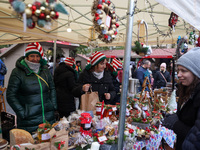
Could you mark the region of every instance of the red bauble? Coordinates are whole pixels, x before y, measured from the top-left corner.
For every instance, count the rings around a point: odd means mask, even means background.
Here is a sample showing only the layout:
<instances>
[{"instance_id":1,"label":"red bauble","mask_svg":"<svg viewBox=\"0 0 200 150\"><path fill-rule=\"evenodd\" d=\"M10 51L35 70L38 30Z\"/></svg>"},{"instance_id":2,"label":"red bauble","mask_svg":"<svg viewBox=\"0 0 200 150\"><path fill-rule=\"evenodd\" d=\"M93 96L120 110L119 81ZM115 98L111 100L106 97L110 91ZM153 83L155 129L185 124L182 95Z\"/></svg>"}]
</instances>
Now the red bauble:
<instances>
[{"instance_id":1,"label":"red bauble","mask_svg":"<svg viewBox=\"0 0 200 150\"><path fill-rule=\"evenodd\" d=\"M58 19L59 17L59 13L58 12L54 12L56 13L54 19Z\"/></svg>"},{"instance_id":2,"label":"red bauble","mask_svg":"<svg viewBox=\"0 0 200 150\"><path fill-rule=\"evenodd\" d=\"M30 27L29 25L28 28L33 29L35 26L35 22L33 22Z\"/></svg>"},{"instance_id":3,"label":"red bauble","mask_svg":"<svg viewBox=\"0 0 200 150\"><path fill-rule=\"evenodd\" d=\"M117 31L116 32L115 30L114 35L117 35Z\"/></svg>"},{"instance_id":4,"label":"red bauble","mask_svg":"<svg viewBox=\"0 0 200 150\"><path fill-rule=\"evenodd\" d=\"M102 0L102 3L105 3L105 0Z\"/></svg>"},{"instance_id":5,"label":"red bauble","mask_svg":"<svg viewBox=\"0 0 200 150\"><path fill-rule=\"evenodd\" d=\"M100 19L100 17L96 17L95 21L96 19L96 21Z\"/></svg>"},{"instance_id":6,"label":"red bauble","mask_svg":"<svg viewBox=\"0 0 200 150\"><path fill-rule=\"evenodd\" d=\"M33 4L36 6L37 10L38 9L41 7L41 3L37 1Z\"/></svg>"},{"instance_id":7,"label":"red bauble","mask_svg":"<svg viewBox=\"0 0 200 150\"><path fill-rule=\"evenodd\" d=\"M108 6L112 3L109 1L107 1Z\"/></svg>"},{"instance_id":8,"label":"red bauble","mask_svg":"<svg viewBox=\"0 0 200 150\"><path fill-rule=\"evenodd\" d=\"M98 9L102 9L102 5L100 4L98 4L97 7Z\"/></svg>"},{"instance_id":9,"label":"red bauble","mask_svg":"<svg viewBox=\"0 0 200 150\"><path fill-rule=\"evenodd\" d=\"M106 39L108 39L108 35L105 34L104 37Z\"/></svg>"},{"instance_id":10,"label":"red bauble","mask_svg":"<svg viewBox=\"0 0 200 150\"><path fill-rule=\"evenodd\" d=\"M35 11L37 9L35 5L32 5L32 11Z\"/></svg>"},{"instance_id":11,"label":"red bauble","mask_svg":"<svg viewBox=\"0 0 200 150\"><path fill-rule=\"evenodd\" d=\"M98 17L100 15L97 13L95 13L95 17Z\"/></svg>"},{"instance_id":12,"label":"red bauble","mask_svg":"<svg viewBox=\"0 0 200 150\"><path fill-rule=\"evenodd\" d=\"M115 24L118 29L119 25L119 24L117 23Z\"/></svg>"},{"instance_id":13,"label":"red bauble","mask_svg":"<svg viewBox=\"0 0 200 150\"><path fill-rule=\"evenodd\" d=\"M45 19L46 17L44 13L41 13L39 16L40 19Z\"/></svg>"},{"instance_id":14,"label":"red bauble","mask_svg":"<svg viewBox=\"0 0 200 150\"><path fill-rule=\"evenodd\" d=\"M35 11L32 11L32 15L35 15Z\"/></svg>"}]
</instances>

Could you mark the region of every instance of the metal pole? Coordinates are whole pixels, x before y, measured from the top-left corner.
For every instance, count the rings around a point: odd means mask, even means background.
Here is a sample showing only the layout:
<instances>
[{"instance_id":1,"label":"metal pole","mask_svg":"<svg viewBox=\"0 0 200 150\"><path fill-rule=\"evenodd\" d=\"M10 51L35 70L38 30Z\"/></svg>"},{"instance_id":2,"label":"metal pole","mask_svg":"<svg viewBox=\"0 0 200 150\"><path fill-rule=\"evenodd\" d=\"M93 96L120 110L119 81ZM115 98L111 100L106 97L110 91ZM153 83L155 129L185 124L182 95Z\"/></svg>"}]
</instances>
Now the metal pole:
<instances>
[{"instance_id":1,"label":"metal pole","mask_svg":"<svg viewBox=\"0 0 200 150\"><path fill-rule=\"evenodd\" d=\"M125 125L126 108L127 100L128 83L129 81L129 70L130 62L131 50L132 38L133 24L134 6L134 0L129 0L128 5L127 21L126 28L126 40L125 51L124 58L123 71L122 88L121 96L120 101L120 115L118 131L118 150L122 150L123 148L124 133Z\"/></svg>"},{"instance_id":2,"label":"metal pole","mask_svg":"<svg viewBox=\"0 0 200 150\"><path fill-rule=\"evenodd\" d=\"M175 86L175 61L173 56L172 61L173 65L172 66L172 92L174 90Z\"/></svg>"},{"instance_id":3,"label":"metal pole","mask_svg":"<svg viewBox=\"0 0 200 150\"><path fill-rule=\"evenodd\" d=\"M53 60L53 73L54 75L54 71L56 67L56 39L54 42L54 47Z\"/></svg>"}]
</instances>

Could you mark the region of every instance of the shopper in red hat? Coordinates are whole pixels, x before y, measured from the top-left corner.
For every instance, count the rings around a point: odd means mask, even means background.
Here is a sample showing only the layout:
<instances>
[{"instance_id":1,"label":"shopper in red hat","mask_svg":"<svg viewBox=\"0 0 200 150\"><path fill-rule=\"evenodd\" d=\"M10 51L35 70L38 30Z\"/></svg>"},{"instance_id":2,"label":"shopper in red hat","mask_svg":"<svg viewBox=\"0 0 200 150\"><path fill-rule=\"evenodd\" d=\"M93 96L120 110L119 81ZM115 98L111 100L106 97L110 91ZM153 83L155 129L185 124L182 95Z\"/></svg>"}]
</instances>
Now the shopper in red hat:
<instances>
[{"instance_id":1,"label":"shopper in red hat","mask_svg":"<svg viewBox=\"0 0 200 150\"><path fill-rule=\"evenodd\" d=\"M113 102L113 100L116 94L114 84L113 86L112 78L109 72L107 71L105 71L106 65L107 62L106 57L103 53L99 52L96 52L91 55L91 56L86 67L81 73L78 81L78 85L75 87L73 91L75 95L79 97L90 89L91 87L92 91L97 91L99 96L99 100L102 101L104 100L106 104L112 104Z\"/></svg>"},{"instance_id":2,"label":"shopper in red hat","mask_svg":"<svg viewBox=\"0 0 200 150\"><path fill-rule=\"evenodd\" d=\"M47 121L51 123L51 124L55 122L54 111L57 110L56 93L54 83L50 72L46 64L46 60L43 57L43 49L39 43L35 42L36 43L30 43L26 48L25 52L25 56L20 57L16 62L16 66L13 70L10 77L6 94L8 103L15 112L17 116L17 128L20 128L26 130L31 133L37 130L39 124L44 123Z\"/></svg>"},{"instance_id":3,"label":"shopper in red hat","mask_svg":"<svg viewBox=\"0 0 200 150\"><path fill-rule=\"evenodd\" d=\"M60 117L67 117L69 116L71 112L75 111L75 104L74 97L72 93L72 89L74 88L76 80L77 80L78 73L75 69L75 59L72 57L66 57L63 63L62 61L57 68L55 70L54 74L54 78L55 88L56 86L57 99L58 111L60 115Z\"/></svg>"}]
</instances>

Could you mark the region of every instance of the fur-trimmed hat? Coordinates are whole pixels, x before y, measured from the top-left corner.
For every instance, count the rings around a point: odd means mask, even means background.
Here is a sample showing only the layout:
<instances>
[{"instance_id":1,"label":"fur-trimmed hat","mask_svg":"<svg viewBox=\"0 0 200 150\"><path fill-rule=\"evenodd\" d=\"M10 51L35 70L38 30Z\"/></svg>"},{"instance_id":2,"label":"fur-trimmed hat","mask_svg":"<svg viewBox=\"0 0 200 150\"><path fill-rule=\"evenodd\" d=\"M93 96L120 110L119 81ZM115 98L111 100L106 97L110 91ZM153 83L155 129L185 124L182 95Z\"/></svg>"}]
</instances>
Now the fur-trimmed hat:
<instances>
[{"instance_id":1,"label":"fur-trimmed hat","mask_svg":"<svg viewBox=\"0 0 200 150\"><path fill-rule=\"evenodd\" d=\"M178 60L176 64L179 65L180 65L188 69L189 70L195 75L199 78L200 78L200 60L199 62L200 54L200 47L197 47L193 48L187 52L188 53L182 55Z\"/></svg>"},{"instance_id":2,"label":"fur-trimmed hat","mask_svg":"<svg viewBox=\"0 0 200 150\"><path fill-rule=\"evenodd\" d=\"M118 70L116 69L121 69L122 67L122 62L121 61L116 59L115 57L110 64L113 68L115 72L116 71Z\"/></svg>"},{"instance_id":3,"label":"fur-trimmed hat","mask_svg":"<svg viewBox=\"0 0 200 150\"><path fill-rule=\"evenodd\" d=\"M76 66L75 65L75 59L72 57L66 57L66 59L64 61L66 64L72 67Z\"/></svg>"},{"instance_id":4,"label":"fur-trimmed hat","mask_svg":"<svg viewBox=\"0 0 200 150\"><path fill-rule=\"evenodd\" d=\"M33 43L28 44L25 50L25 54L26 58L29 54L39 54L41 57L42 59L44 55L42 46L37 42Z\"/></svg>"},{"instance_id":5,"label":"fur-trimmed hat","mask_svg":"<svg viewBox=\"0 0 200 150\"><path fill-rule=\"evenodd\" d=\"M95 51L97 52L93 53L87 62L89 63L86 67L87 71L88 70L93 66L97 65L99 63L103 60L107 58L106 57L103 53Z\"/></svg>"}]
</instances>

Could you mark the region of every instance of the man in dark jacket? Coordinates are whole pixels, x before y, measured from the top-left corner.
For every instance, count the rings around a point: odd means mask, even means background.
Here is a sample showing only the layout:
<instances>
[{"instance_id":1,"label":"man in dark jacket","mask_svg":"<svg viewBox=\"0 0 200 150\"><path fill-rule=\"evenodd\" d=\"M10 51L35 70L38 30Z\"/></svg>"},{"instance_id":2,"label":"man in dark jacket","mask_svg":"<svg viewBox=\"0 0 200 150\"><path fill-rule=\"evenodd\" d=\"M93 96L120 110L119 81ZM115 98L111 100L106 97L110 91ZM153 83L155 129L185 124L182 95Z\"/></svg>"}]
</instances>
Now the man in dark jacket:
<instances>
[{"instance_id":1,"label":"man in dark jacket","mask_svg":"<svg viewBox=\"0 0 200 150\"><path fill-rule=\"evenodd\" d=\"M75 69L75 62L74 58L70 57L67 57L63 63L62 61L56 69L55 68L54 77L54 81L56 89L57 95L58 113L59 111L60 117L66 116L64 117L68 117L69 116L71 112L75 111L75 104L74 97L72 93L72 90L74 86L77 79L77 75L78 73Z\"/></svg>"},{"instance_id":2,"label":"man in dark jacket","mask_svg":"<svg viewBox=\"0 0 200 150\"><path fill-rule=\"evenodd\" d=\"M154 89L157 88L166 87L167 82L170 82L171 80L170 74L166 69L166 63L162 63L160 66L160 71L157 71L154 77L154 85L153 83Z\"/></svg>"},{"instance_id":3,"label":"man in dark jacket","mask_svg":"<svg viewBox=\"0 0 200 150\"><path fill-rule=\"evenodd\" d=\"M56 93L53 80L50 72L47 67L46 62L43 58L43 50L40 44L36 42L37 43L29 43L25 51L25 56L20 57L16 62L16 66L13 70L10 77L6 94L8 103L15 112L17 116L17 128L20 128L26 130L31 133L37 130L39 124L44 123L47 121L51 123L51 124L55 122L54 111L57 110Z\"/></svg>"},{"instance_id":4,"label":"man in dark jacket","mask_svg":"<svg viewBox=\"0 0 200 150\"><path fill-rule=\"evenodd\" d=\"M150 74L148 70L150 68L151 64L152 63L148 60L144 60L143 63L143 65L139 67L136 71L136 78L139 79L140 84L139 91L143 90L142 89L142 85L146 76L148 76L150 83L151 81Z\"/></svg>"}]
</instances>

